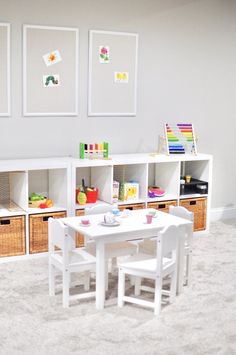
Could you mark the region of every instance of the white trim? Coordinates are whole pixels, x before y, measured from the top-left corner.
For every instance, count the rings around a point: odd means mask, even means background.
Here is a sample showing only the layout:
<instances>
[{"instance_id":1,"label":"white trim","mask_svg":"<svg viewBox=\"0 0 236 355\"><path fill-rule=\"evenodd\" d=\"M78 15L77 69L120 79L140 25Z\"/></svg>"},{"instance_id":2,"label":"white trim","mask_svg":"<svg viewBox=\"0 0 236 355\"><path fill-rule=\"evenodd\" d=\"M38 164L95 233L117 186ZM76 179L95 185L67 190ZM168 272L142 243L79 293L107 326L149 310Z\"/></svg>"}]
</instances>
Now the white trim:
<instances>
[{"instance_id":1,"label":"white trim","mask_svg":"<svg viewBox=\"0 0 236 355\"><path fill-rule=\"evenodd\" d=\"M96 30L90 30L89 33L89 55L88 78L88 116L92 117L95 116L101 117L103 116L107 117L110 116L114 117L119 116L136 116L137 114L137 84L138 62L138 54L139 36L137 33L119 32L110 31ZM97 34L95 33L99 34L122 35L135 37L136 38L135 61L134 84L134 111L132 112L108 112L104 113L100 112L93 112L92 109L91 97L92 79L92 38L93 34Z\"/></svg>"},{"instance_id":2,"label":"white trim","mask_svg":"<svg viewBox=\"0 0 236 355\"><path fill-rule=\"evenodd\" d=\"M42 116L78 116L78 82L79 50L79 28L67 27L44 26L40 25L28 25L24 24L23 27L23 85L23 116L27 117ZM75 111L69 112L27 112L27 54L27 30L28 28L48 30L74 31L76 36L75 41Z\"/></svg>"},{"instance_id":3,"label":"white trim","mask_svg":"<svg viewBox=\"0 0 236 355\"><path fill-rule=\"evenodd\" d=\"M7 88L7 112L2 112L0 113L0 117L9 117L11 114L11 96L10 98L11 92L11 86L10 79L11 81L10 68L10 57L11 53L10 44L10 35L11 27L10 23L0 23L0 27L6 27L7 29L7 84L6 82Z\"/></svg>"},{"instance_id":4,"label":"white trim","mask_svg":"<svg viewBox=\"0 0 236 355\"><path fill-rule=\"evenodd\" d=\"M210 212L210 219L211 223L213 221L221 220L232 219L236 218L236 207L222 207L218 208L212 208Z\"/></svg>"}]
</instances>

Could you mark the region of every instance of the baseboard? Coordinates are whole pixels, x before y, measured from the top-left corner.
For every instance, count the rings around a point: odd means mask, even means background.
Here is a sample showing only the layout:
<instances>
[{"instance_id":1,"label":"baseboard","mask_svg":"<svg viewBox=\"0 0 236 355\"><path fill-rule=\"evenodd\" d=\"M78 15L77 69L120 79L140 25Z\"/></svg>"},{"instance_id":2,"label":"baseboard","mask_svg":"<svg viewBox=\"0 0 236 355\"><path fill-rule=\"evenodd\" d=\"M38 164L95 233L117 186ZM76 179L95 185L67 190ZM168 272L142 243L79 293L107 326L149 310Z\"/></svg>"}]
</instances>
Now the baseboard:
<instances>
[{"instance_id":1,"label":"baseboard","mask_svg":"<svg viewBox=\"0 0 236 355\"><path fill-rule=\"evenodd\" d=\"M221 208L215 208L211 209L210 214L210 220L213 221L219 220L230 219L236 218L236 207L225 207Z\"/></svg>"}]
</instances>

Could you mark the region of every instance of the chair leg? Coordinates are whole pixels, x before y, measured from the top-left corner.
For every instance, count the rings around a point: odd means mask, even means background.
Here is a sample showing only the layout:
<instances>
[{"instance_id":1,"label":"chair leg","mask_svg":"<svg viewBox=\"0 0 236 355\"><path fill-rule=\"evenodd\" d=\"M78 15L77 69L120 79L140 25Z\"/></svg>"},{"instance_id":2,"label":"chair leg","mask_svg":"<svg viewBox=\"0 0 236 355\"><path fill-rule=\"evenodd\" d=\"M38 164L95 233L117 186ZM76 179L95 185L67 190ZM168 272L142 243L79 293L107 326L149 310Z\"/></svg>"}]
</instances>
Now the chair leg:
<instances>
[{"instance_id":1,"label":"chair leg","mask_svg":"<svg viewBox=\"0 0 236 355\"><path fill-rule=\"evenodd\" d=\"M90 287L90 271L86 271L84 275L84 289L85 291L89 291Z\"/></svg>"},{"instance_id":2,"label":"chair leg","mask_svg":"<svg viewBox=\"0 0 236 355\"><path fill-rule=\"evenodd\" d=\"M118 307L123 307L124 305L123 296L124 298L125 292L125 274L121 268L119 269L118 284Z\"/></svg>"},{"instance_id":3,"label":"chair leg","mask_svg":"<svg viewBox=\"0 0 236 355\"><path fill-rule=\"evenodd\" d=\"M64 308L68 308L69 306L69 291L70 277L69 272L65 270L64 272L63 270L63 306Z\"/></svg>"},{"instance_id":4,"label":"chair leg","mask_svg":"<svg viewBox=\"0 0 236 355\"><path fill-rule=\"evenodd\" d=\"M137 277L137 275L134 280L134 290L135 288L134 292L135 296L140 296L141 292L141 277Z\"/></svg>"},{"instance_id":5,"label":"chair leg","mask_svg":"<svg viewBox=\"0 0 236 355\"><path fill-rule=\"evenodd\" d=\"M55 296L55 269L54 265L50 264L49 265L49 295L51 296Z\"/></svg>"},{"instance_id":6,"label":"chair leg","mask_svg":"<svg viewBox=\"0 0 236 355\"><path fill-rule=\"evenodd\" d=\"M161 302L162 286L162 280L159 276L155 281L155 288L154 305L154 313L155 315L159 315L161 310Z\"/></svg>"},{"instance_id":7,"label":"chair leg","mask_svg":"<svg viewBox=\"0 0 236 355\"><path fill-rule=\"evenodd\" d=\"M192 253L190 250L188 254L186 257L186 285L189 286L191 282L191 278L192 264Z\"/></svg>"},{"instance_id":8,"label":"chair leg","mask_svg":"<svg viewBox=\"0 0 236 355\"><path fill-rule=\"evenodd\" d=\"M108 291L109 283L109 273L108 264L108 260L106 260L105 267L105 290Z\"/></svg>"},{"instance_id":9,"label":"chair leg","mask_svg":"<svg viewBox=\"0 0 236 355\"><path fill-rule=\"evenodd\" d=\"M173 303L176 297L177 287L177 275L176 271L174 271L171 276L170 292L170 296L169 301L171 303Z\"/></svg>"},{"instance_id":10,"label":"chair leg","mask_svg":"<svg viewBox=\"0 0 236 355\"><path fill-rule=\"evenodd\" d=\"M117 258L115 257L114 256L111 260L111 273L113 273L117 266Z\"/></svg>"}]
</instances>

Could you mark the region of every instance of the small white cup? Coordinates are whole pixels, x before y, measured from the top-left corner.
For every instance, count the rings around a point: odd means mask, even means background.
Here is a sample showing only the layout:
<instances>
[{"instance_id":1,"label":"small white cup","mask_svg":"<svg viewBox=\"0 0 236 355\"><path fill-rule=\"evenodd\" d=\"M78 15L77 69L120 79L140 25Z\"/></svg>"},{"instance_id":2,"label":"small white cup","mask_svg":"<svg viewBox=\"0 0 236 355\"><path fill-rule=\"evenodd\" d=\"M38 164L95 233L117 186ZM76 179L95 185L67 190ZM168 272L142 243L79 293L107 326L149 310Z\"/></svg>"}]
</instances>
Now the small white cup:
<instances>
[{"instance_id":1,"label":"small white cup","mask_svg":"<svg viewBox=\"0 0 236 355\"><path fill-rule=\"evenodd\" d=\"M105 214L104 217L104 222L107 224L113 224L115 221L115 216L111 213L109 212Z\"/></svg>"}]
</instances>

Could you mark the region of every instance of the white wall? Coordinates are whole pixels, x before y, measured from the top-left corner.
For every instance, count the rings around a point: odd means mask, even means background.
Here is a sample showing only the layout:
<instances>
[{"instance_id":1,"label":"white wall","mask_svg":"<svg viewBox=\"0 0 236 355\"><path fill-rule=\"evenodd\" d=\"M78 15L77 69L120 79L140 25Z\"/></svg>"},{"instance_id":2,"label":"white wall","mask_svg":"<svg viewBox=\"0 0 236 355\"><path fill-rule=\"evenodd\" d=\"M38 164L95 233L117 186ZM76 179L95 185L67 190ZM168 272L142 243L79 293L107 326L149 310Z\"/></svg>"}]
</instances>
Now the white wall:
<instances>
[{"instance_id":1,"label":"white wall","mask_svg":"<svg viewBox=\"0 0 236 355\"><path fill-rule=\"evenodd\" d=\"M106 0L42 0L38 1L26 0L0 0L0 21L12 23L12 81L12 118L0 118L0 158L37 157L46 156L77 155L79 141L109 141L111 153L128 152L146 152L155 151L157 147L158 135L163 133L163 122L192 122L199 138L198 145L200 152L211 153L214 157L213 186L213 207L228 207L236 205L236 194L235 181L236 177L235 150L233 145L236 128L235 112L236 78L236 1L232 0ZM22 24L33 24L78 27L80 31L79 96L79 116L74 118L68 117L32 117L22 118ZM136 117L87 118L88 29L98 29L137 32L139 37L138 113Z\"/></svg>"}]
</instances>

